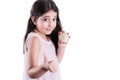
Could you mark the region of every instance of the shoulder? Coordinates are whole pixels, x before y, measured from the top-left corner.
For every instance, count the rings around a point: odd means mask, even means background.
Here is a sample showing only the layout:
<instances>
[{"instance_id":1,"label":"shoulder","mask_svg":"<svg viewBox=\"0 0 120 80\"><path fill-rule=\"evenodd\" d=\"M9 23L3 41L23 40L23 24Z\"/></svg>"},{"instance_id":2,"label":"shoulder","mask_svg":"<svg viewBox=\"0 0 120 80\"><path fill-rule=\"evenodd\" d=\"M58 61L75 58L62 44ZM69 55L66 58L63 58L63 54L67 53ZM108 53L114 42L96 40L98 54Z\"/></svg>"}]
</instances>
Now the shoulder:
<instances>
[{"instance_id":1,"label":"shoulder","mask_svg":"<svg viewBox=\"0 0 120 80\"><path fill-rule=\"evenodd\" d=\"M38 37L34 36L32 37L28 40L28 44L32 46L36 45L40 45L40 41Z\"/></svg>"},{"instance_id":2,"label":"shoulder","mask_svg":"<svg viewBox=\"0 0 120 80\"><path fill-rule=\"evenodd\" d=\"M31 44L40 43L40 41L39 36L35 33L31 32L31 34L30 32L26 41L27 44Z\"/></svg>"},{"instance_id":3,"label":"shoulder","mask_svg":"<svg viewBox=\"0 0 120 80\"><path fill-rule=\"evenodd\" d=\"M38 37L37 36L33 36L28 40L26 46L27 44L27 50L31 50L29 51L33 50L31 51L35 50L38 51L40 48L40 41Z\"/></svg>"}]
</instances>

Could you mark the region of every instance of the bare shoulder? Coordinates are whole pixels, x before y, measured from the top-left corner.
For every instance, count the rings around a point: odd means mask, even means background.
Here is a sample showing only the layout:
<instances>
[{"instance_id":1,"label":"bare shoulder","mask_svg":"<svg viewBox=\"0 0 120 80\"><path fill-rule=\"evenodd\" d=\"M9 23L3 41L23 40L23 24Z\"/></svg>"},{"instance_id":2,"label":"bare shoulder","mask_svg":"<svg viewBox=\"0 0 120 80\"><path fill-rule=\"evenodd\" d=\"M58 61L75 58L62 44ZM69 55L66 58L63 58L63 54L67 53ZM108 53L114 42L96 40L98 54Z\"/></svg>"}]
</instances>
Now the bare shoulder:
<instances>
[{"instance_id":1,"label":"bare shoulder","mask_svg":"<svg viewBox=\"0 0 120 80\"><path fill-rule=\"evenodd\" d=\"M33 45L34 44L40 44L40 41L38 37L34 36L29 39L29 44Z\"/></svg>"},{"instance_id":2,"label":"bare shoulder","mask_svg":"<svg viewBox=\"0 0 120 80\"><path fill-rule=\"evenodd\" d=\"M40 50L40 41L38 37L34 36L30 38L27 44L27 49L31 52L32 51L33 52L34 51L35 52L39 50Z\"/></svg>"}]
</instances>

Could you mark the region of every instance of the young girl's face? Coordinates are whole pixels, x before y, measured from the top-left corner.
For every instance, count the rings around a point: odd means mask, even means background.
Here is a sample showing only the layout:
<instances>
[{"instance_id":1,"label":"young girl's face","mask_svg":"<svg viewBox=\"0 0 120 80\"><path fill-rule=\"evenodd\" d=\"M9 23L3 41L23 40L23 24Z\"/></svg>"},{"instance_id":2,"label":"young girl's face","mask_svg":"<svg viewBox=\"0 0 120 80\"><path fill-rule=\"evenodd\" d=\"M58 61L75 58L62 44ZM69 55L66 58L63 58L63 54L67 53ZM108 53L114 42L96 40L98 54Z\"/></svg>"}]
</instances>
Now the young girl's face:
<instances>
[{"instance_id":1,"label":"young girl's face","mask_svg":"<svg viewBox=\"0 0 120 80\"><path fill-rule=\"evenodd\" d=\"M51 10L41 16L36 20L35 20L34 24L35 24L37 29L40 33L44 35L48 35L51 34L51 33L54 29L56 27L57 17L57 13Z\"/></svg>"}]
</instances>

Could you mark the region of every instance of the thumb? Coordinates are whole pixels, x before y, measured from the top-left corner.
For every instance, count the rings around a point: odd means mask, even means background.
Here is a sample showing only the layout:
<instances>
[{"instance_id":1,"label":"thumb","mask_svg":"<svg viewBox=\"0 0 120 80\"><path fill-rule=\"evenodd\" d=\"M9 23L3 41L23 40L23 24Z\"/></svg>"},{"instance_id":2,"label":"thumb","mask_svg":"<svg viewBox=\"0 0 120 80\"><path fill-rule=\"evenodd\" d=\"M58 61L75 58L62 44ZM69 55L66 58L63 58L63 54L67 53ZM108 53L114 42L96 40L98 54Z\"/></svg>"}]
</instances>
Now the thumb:
<instances>
[{"instance_id":1,"label":"thumb","mask_svg":"<svg viewBox=\"0 0 120 80\"><path fill-rule=\"evenodd\" d=\"M44 54L44 62L48 62L47 63L49 62L47 55Z\"/></svg>"}]
</instances>

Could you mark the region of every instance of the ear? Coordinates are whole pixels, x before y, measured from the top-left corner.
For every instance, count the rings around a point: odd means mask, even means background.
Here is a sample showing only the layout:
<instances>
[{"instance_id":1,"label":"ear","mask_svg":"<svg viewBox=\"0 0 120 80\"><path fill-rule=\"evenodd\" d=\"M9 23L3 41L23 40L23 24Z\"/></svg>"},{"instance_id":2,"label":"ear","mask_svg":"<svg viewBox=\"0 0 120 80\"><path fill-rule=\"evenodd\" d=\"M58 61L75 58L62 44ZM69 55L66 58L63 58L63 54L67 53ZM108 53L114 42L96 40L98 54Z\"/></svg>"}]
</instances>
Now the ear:
<instances>
[{"instance_id":1,"label":"ear","mask_svg":"<svg viewBox=\"0 0 120 80\"><path fill-rule=\"evenodd\" d=\"M31 19L34 25L36 25L36 20L34 16L32 16Z\"/></svg>"}]
</instances>

